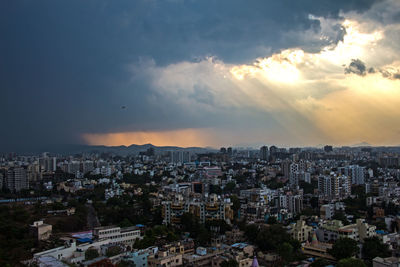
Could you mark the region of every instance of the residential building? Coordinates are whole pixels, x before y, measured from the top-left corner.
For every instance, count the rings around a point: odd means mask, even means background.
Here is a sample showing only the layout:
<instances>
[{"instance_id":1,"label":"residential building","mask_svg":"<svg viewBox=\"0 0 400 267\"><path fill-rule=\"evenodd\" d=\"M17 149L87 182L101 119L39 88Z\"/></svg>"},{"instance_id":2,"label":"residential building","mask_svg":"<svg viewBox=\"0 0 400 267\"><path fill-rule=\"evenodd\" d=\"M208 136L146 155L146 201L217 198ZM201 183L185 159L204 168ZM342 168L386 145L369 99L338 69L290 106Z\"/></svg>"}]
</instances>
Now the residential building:
<instances>
[{"instance_id":1,"label":"residential building","mask_svg":"<svg viewBox=\"0 0 400 267\"><path fill-rule=\"evenodd\" d=\"M49 239L52 233L52 225L46 224L42 222L44 221L36 221L31 225L30 226L30 231L33 236L38 240L36 241L40 241Z\"/></svg>"},{"instance_id":2,"label":"residential building","mask_svg":"<svg viewBox=\"0 0 400 267\"><path fill-rule=\"evenodd\" d=\"M183 264L183 259L182 254L178 254L168 252L170 251L164 251L160 250L154 255L150 255L148 258L148 266L151 267L167 266L169 267L182 266Z\"/></svg>"},{"instance_id":3,"label":"residential building","mask_svg":"<svg viewBox=\"0 0 400 267\"><path fill-rule=\"evenodd\" d=\"M136 227L131 227L123 228L112 226L106 226L104 227L98 227L94 228L93 232L93 236L95 240L102 240L109 239L111 240L110 244L122 244L130 246L132 246L136 240L137 239L142 239L140 230Z\"/></svg>"},{"instance_id":4,"label":"residential building","mask_svg":"<svg viewBox=\"0 0 400 267\"><path fill-rule=\"evenodd\" d=\"M374 257L372 264L373 262L373 267L396 267L400 266L400 258L394 257L390 257L386 258L376 257L375 259Z\"/></svg>"},{"instance_id":5,"label":"residential building","mask_svg":"<svg viewBox=\"0 0 400 267\"><path fill-rule=\"evenodd\" d=\"M308 226L304 220L298 220L296 223L291 225L291 229L289 231L293 238L301 242L304 242L308 240L311 236L313 232L313 228L312 226Z\"/></svg>"},{"instance_id":6,"label":"residential building","mask_svg":"<svg viewBox=\"0 0 400 267\"><path fill-rule=\"evenodd\" d=\"M6 188L13 192L18 192L22 190L23 189L28 189L29 187L27 172L25 168L21 167L12 167L7 170L6 177Z\"/></svg>"},{"instance_id":7,"label":"residential building","mask_svg":"<svg viewBox=\"0 0 400 267\"><path fill-rule=\"evenodd\" d=\"M262 146L260 149L260 159L266 161L268 160L269 155L268 151L268 147L266 146Z\"/></svg>"}]
</instances>

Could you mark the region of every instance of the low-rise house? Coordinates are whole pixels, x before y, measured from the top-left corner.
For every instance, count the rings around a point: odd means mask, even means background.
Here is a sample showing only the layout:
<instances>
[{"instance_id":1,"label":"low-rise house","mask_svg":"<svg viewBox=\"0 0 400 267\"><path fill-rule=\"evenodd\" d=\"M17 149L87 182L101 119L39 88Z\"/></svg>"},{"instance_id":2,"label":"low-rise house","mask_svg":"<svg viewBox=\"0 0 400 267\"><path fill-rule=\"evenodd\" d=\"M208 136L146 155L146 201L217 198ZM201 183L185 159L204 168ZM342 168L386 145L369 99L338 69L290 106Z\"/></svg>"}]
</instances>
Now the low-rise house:
<instances>
[{"instance_id":1,"label":"low-rise house","mask_svg":"<svg viewBox=\"0 0 400 267\"><path fill-rule=\"evenodd\" d=\"M322 224L316 232L318 239L324 242L335 241L341 237L345 237L350 238L354 240L363 242L364 239L371 237L376 235L376 226L367 224L364 219L357 219L355 224L351 224L349 225L343 226L342 222L337 220L327 221Z\"/></svg>"},{"instance_id":2,"label":"low-rise house","mask_svg":"<svg viewBox=\"0 0 400 267\"><path fill-rule=\"evenodd\" d=\"M244 231L239 230L237 227L235 228L234 228L230 231L226 231L225 234L225 242L230 245L236 243L245 241L246 238L245 237Z\"/></svg>"},{"instance_id":3,"label":"low-rise house","mask_svg":"<svg viewBox=\"0 0 400 267\"><path fill-rule=\"evenodd\" d=\"M150 255L148 250L147 249L145 250L141 250L129 252L126 252L122 258L123 261L126 261L134 264L134 266L143 267L148 267L148 256Z\"/></svg>"},{"instance_id":4,"label":"low-rise house","mask_svg":"<svg viewBox=\"0 0 400 267\"><path fill-rule=\"evenodd\" d=\"M395 257L391 257L385 258L377 257L373 259L373 267L396 267L400 266L400 259Z\"/></svg>"},{"instance_id":5,"label":"low-rise house","mask_svg":"<svg viewBox=\"0 0 400 267\"><path fill-rule=\"evenodd\" d=\"M30 226L30 231L33 236L39 241L45 240L49 239L52 233L52 225L46 224L42 222L44 221L36 221L31 225Z\"/></svg>"},{"instance_id":6,"label":"low-rise house","mask_svg":"<svg viewBox=\"0 0 400 267\"><path fill-rule=\"evenodd\" d=\"M157 253L148 257L148 265L149 267L168 266L170 267L181 266L183 265L183 259L182 254L179 254L171 253L168 251L159 250Z\"/></svg>"},{"instance_id":7,"label":"low-rise house","mask_svg":"<svg viewBox=\"0 0 400 267\"><path fill-rule=\"evenodd\" d=\"M319 257L327 259L334 260L335 258L331 255L328 253L329 249L332 249L333 244L318 241L318 239L315 233L314 233L312 238L312 242L308 242L308 241L304 244L302 246L302 250L304 254L309 255L315 257Z\"/></svg>"}]
</instances>

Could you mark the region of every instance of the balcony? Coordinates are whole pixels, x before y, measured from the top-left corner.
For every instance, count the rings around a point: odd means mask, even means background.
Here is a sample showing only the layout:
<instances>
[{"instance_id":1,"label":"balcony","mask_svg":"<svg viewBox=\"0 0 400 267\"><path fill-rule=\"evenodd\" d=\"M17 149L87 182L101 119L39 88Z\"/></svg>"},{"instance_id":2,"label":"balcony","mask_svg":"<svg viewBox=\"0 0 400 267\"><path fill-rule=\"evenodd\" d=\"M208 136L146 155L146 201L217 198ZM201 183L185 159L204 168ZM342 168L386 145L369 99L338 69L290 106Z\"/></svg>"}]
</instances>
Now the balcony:
<instances>
[{"instance_id":1,"label":"balcony","mask_svg":"<svg viewBox=\"0 0 400 267\"><path fill-rule=\"evenodd\" d=\"M205 209L208 211L217 211L219 208L219 206L207 205L206 205Z\"/></svg>"},{"instance_id":2,"label":"balcony","mask_svg":"<svg viewBox=\"0 0 400 267\"><path fill-rule=\"evenodd\" d=\"M176 210L181 210L185 207L184 206L183 204L173 204L175 205L171 205L171 209Z\"/></svg>"}]
</instances>

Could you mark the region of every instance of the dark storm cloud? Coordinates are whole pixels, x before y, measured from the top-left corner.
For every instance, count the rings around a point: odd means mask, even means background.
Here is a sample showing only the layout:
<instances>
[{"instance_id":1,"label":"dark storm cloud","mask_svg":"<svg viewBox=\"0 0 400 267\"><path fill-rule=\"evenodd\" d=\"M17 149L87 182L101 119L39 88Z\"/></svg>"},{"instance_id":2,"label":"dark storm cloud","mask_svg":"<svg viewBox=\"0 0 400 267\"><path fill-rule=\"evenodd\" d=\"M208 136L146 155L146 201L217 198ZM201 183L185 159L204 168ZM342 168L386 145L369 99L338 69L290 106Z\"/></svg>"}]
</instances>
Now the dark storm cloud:
<instances>
[{"instance_id":1,"label":"dark storm cloud","mask_svg":"<svg viewBox=\"0 0 400 267\"><path fill-rule=\"evenodd\" d=\"M397 73L390 72L386 70L380 70L380 72L382 75L382 77L394 80L399 79L400 79L400 73L397 69Z\"/></svg>"},{"instance_id":2,"label":"dark storm cloud","mask_svg":"<svg viewBox=\"0 0 400 267\"><path fill-rule=\"evenodd\" d=\"M366 66L364 62L358 59L352 59L351 63L345 68L345 72L346 74L350 74L353 73L361 76L365 76L366 74L366 70L367 70Z\"/></svg>"},{"instance_id":3,"label":"dark storm cloud","mask_svg":"<svg viewBox=\"0 0 400 267\"><path fill-rule=\"evenodd\" d=\"M155 0L121 1L90 0L52 1L15 0L0 2L0 78L2 126L0 133L0 147L4 150L58 143L75 143L80 141L80 134L86 132L103 132L158 128L189 127L217 124L225 114L219 114L210 122L206 116L187 117L184 112L170 103L154 104L148 82L145 78L132 82L126 66L139 61L143 58L152 58L159 66L211 55L216 56L226 62L247 62L266 53L296 46L317 50L328 42L336 42L342 38L344 33L339 28L337 38L309 43L305 40L282 38L284 32L314 30L317 34L320 29L319 20L309 20L309 14L326 17L338 17L339 10L364 12L376 1L368 0L314 1L310 0L296 1L289 0L277 1L202 0L160 1ZM212 96L201 96L202 101L212 101ZM128 109L120 109L125 104Z\"/></svg>"},{"instance_id":4,"label":"dark storm cloud","mask_svg":"<svg viewBox=\"0 0 400 267\"><path fill-rule=\"evenodd\" d=\"M382 76L383 78L392 79L400 79L400 72L394 73L392 72L394 71L390 71L383 69L371 67L367 68L367 67L364 62L359 59L352 59L350 64L346 67L345 68L345 74L355 74L361 76L365 76L368 74L373 74L379 72Z\"/></svg>"}]
</instances>

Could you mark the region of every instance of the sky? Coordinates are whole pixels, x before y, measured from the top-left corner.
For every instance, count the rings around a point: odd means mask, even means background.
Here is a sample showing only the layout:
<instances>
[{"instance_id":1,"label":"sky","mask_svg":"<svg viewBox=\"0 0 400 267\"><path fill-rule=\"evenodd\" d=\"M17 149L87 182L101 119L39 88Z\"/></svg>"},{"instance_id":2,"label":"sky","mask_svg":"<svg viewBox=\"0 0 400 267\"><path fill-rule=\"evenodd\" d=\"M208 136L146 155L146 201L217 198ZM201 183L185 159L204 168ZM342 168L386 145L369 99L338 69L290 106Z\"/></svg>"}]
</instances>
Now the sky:
<instances>
[{"instance_id":1,"label":"sky","mask_svg":"<svg viewBox=\"0 0 400 267\"><path fill-rule=\"evenodd\" d=\"M61 144L118 145L142 144L213 147L258 144L289 146L312 146L321 144L348 145L364 142L374 145L400 145L400 1L394 0L256 0L252 1L226 0L68 0L15 0L0 2L0 112L1 116L0 145L3 151L25 150Z\"/></svg>"}]
</instances>

